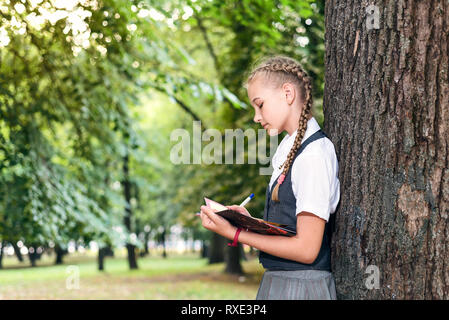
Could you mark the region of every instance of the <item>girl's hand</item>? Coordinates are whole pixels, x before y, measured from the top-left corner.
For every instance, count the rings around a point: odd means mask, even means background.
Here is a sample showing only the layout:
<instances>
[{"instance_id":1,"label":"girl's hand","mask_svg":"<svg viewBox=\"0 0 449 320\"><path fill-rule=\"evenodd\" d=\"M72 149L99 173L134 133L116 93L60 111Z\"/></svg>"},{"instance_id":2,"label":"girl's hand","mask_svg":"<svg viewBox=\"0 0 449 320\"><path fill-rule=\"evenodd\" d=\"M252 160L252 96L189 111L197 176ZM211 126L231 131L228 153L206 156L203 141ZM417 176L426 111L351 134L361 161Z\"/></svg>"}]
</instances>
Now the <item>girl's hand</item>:
<instances>
[{"instance_id":1,"label":"girl's hand","mask_svg":"<svg viewBox=\"0 0 449 320\"><path fill-rule=\"evenodd\" d=\"M215 210L203 205L201 208L200 217L202 221L202 226L207 229L217 233L229 239L233 240L237 228L233 226L225 219L218 215L214 213Z\"/></svg>"},{"instance_id":2,"label":"girl's hand","mask_svg":"<svg viewBox=\"0 0 449 320\"><path fill-rule=\"evenodd\" d=\"M245 207L243 207L236 205L233 205L229 206L225 206L230 209L238 212L242 214L247 216L252 217L251 215Z\"/></svg>"}]
</instances>

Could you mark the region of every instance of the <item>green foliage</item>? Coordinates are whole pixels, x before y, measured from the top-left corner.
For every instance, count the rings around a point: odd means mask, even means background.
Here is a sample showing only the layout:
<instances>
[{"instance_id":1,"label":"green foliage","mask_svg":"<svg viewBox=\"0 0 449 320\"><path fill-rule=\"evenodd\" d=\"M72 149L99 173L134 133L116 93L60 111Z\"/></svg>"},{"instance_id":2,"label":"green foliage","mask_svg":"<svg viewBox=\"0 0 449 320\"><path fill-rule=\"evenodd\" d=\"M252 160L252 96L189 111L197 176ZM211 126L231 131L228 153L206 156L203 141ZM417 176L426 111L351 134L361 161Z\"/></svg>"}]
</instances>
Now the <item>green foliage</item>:
<instances>
[{"instance_id":1,"label":"green foliage","mask_svg":"<svg viewBox=\"0 0 449 320\"><path fill-rule=\"evenodd\" d=\"M47 245L54 241L62 246L70 240L87 243L95 239L101 246L122 244L130 238L123 225L124 207L130 205L134 214L133 231L139 235L148 226L154 236L178 223L191 228L195 237L204 239L208 237L195 215L206 196L228 204L237 204L252 191L257 196L247 207L256 216L261 216L268 177L259 175L259 165L173 165L168 158L173 144L169 138L173 129L186 128L192 134L192 120L201 120L202 129L217 128L224 132L225 128L259 129L252 122L253 114L242 86L246 73L260 57L271 54L287 54L301 61L314 80L315 112L320 120L323 86L324 38L324 1L211 0L131 1L126 0L81 1L72 8L46 0L37 3L12 1L0 6L0 239L12 242L21 240L27 245ZM130 159L131 204L126 203L123 196L123 159L126 154Z\"/></svg>"},{"instance_id":2,"label":"green foliage","mask_svg":"<svg viewBox=\"0 0 449 320\"><path fill-rule=\"evenodd\" d=\"M109 1L96 7L94 3L80 4L75 9L54 7L53 2L44 1L39 4L14 2L9 6L2 6L3 21L7 23L10 43L1 48L1 91L0 100L2 165L0 178L1 204L0 218L1 238L10 241L23 240L27 245L54 242L64 244L71 239L83 241L94 239L119 244L123 236L114 231L121 226L123 202L115 200L120 197L119 190L115 190L110 186L118 177L121 156L126 150L128 141L123 137L133 135L129 123L129 105L136 102L136 82L138 71L133 66L135 48L140 42L128 26L138 17L132 10L128 1ZM33 22L31 17L41 16L41 23ZM58 12L63 14L57 18Z\"/></svg>"}]
</instances>

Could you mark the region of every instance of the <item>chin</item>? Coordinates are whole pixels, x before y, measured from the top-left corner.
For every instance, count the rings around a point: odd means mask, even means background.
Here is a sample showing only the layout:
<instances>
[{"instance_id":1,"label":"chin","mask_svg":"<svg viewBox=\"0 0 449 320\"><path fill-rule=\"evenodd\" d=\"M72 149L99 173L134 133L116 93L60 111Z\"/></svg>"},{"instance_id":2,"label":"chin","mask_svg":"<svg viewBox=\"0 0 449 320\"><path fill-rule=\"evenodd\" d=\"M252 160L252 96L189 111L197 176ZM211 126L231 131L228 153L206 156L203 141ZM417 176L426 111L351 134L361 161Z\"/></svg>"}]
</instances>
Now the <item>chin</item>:
<instances>
[{"instance_id":1,"label":"chin","mask_svg":"<svg viewBox=\"0 0 449 320\"><path fill-rule=\"evenodd\" d=\"M275 136L280 134L280 131L276 128L271 128L271 127L267 129L267 132L269 136Z\"/></svg>"}]
</instances>

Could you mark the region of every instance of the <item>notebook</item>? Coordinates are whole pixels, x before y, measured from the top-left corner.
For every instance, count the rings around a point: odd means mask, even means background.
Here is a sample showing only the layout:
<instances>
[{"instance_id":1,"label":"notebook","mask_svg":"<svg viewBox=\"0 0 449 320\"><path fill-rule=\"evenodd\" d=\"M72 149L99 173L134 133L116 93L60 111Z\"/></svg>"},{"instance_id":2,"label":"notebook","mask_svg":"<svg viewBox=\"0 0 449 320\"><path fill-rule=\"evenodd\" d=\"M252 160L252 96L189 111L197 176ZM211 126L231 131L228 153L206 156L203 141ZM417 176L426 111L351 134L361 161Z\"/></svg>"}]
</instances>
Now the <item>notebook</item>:
<instances>
[{"instance_id":1,"label":"notebook","mask_svg":"<svg viewBox=\"0 0 449 320\"><path fill-rule=\"evenodd\" d=\"M229 221L234 226L254 232L262 234L271 235L293 236L297 234L295 231L290 229L285 225L267 221L247 216L237 211L230 209L223 205L208 198L204 198L207 206L212 209L217 211L214 213L218 215Z\"/></svg>"}]
</instances>

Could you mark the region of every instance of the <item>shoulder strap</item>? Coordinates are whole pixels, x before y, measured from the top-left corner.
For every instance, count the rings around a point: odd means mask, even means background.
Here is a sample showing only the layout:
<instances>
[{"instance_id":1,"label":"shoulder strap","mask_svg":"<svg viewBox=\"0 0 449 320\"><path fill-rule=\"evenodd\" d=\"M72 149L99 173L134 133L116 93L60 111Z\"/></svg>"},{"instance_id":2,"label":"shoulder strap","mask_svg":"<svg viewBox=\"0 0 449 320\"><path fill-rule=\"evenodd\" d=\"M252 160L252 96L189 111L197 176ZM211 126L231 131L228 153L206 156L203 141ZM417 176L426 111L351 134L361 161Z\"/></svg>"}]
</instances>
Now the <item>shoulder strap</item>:
<instances>
[{"instance_id":1,"label":"shoulder strap","mask_svg":"<svg viewBox=\"0 0 449 320\"><path fill-rule=\"evenodd\" d=\"M327 137L325 133L320 129L317 131L305 140L300 147L297 152L295 156L295 158L304 150L307 145L314 141L322 138Z\"/></svg>"}]
</instances>

